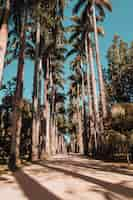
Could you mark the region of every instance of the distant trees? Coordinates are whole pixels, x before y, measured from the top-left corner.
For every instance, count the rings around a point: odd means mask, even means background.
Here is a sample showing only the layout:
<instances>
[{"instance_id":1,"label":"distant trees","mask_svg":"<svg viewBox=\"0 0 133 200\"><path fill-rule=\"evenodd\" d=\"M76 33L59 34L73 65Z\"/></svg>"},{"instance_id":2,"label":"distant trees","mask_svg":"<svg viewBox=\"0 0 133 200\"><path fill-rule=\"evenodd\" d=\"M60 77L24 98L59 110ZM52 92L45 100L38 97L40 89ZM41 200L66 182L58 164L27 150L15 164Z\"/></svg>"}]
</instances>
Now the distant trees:
<instances>
[{"instance_id":1,"label":"distant trees","mask_svg":"<svg viewBox=\"0 0 133 200\"><path fill-rule=\"evenodd\" d=\"M132 42L129 44L121 39L120 36L116 35L115 35L112 43L108 50L107 56L108 66L108 67L106 71L106 82L108 94L108 99L111 104L116 103L120 103L127 102L125 103L133 102L133 80L132 76L133 72L133 42Z\"/></svg>"},{"instance_id":2,"label":"distant trees","mask_svg":"<svg viewBox=\"0 0 133 200\"><path fill-rule=\"evenodd\" d=\"M114 35L114 38L112 43L108 50L107 55L108 66L106 70L105 71L106 93L107 93L108 107L111 113L110 118L109 118L107 123L109 124L108 130L106 132L108 136L108 139L112 145L111 150L116 153L119 152L128 153L128 152L130 148L133 144L132 137L133 123L132 119L133 119L133 79L132 77L133 73L132 66L133 68L133 58L132 54L133 50L133 41L129 44L121 39L119 35Z\"/></svg>"}]
</instances>

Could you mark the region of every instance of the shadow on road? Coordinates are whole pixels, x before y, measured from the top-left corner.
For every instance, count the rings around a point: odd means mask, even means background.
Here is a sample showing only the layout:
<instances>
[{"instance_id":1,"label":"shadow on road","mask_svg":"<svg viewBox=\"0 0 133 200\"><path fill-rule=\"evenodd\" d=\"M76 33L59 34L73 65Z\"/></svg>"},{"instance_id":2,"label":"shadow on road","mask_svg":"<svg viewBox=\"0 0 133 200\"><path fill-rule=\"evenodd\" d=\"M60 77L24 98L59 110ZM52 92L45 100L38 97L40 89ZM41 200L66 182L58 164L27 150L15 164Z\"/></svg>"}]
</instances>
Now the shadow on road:
<instances>
[{"instance_id":1,"label":"shadow on road","mask_svg":"<svg viewBox=\"0 0 133 200\"><path fill-rule=\"evenodd\" d=\"M8 179L3 177L0 177L0 181L8 181Z\"/></svg>"},{"instance_id":2,"label":"shadow on road","mask_svg":"<svg viewBox=\"0 0 133 200\"><path fill-rule=\"evenodd\" d=\"M40 165L48 168L65 174L66 175L71 176L75 178L81 179L88 182L95 184L99 186L103 189L105 189L110 192L112 193L112 192L116 194L121 195L126 199L131 198L129 199L133 199L133 189L131 188L129 188L123 185L119 184L112 183L102 180L92 177L88 176L78 173L76 173L72 171L70 171L71 167L72 166L70 166L66 168L70 170L68 170L58 167L57 168L54 163L54 166L52 166L48 164L43 163L39 162L41 163L37 163ZM61 165L62 164L58 165L61 166ZM52 165L52 162L51 163Z\"/></svg>"},{"instance_id":3,"label":"shadow on road","mask_svg":"<svg viewBox=\"0 0 133 200\"><path fill-rule=\"evenodd\" d=\"M28 199L29 200L61 200L61 199L52 193L47 189L45 188L36 181L21 170L19 170L13 173L13 174L20 187L24 193L25 195Z\"/></svg>"},{"instance_id":4,"label":"shadow on road","mask_svg":"<svg viewBox=\"0 0 133 200\"><path fill-rule=\"evenodd\" d=\"M87 163L82 163L78 161L74 161L69 159L70 160L60 160L52 161L53 164L62 165L66 165L73 166L90 169L99 170L97 171L111 172L120 174L125 175L133 176L133 171L131 170L132 171L128 171L122 168L117 166L118 167L114 166L110 166L112 165L107 163L101 162L103 163L99 162L95 163L97 164L91 163L93 164ZM48 163L50 163L49 161Z\"/></svg>"}]
</instances>

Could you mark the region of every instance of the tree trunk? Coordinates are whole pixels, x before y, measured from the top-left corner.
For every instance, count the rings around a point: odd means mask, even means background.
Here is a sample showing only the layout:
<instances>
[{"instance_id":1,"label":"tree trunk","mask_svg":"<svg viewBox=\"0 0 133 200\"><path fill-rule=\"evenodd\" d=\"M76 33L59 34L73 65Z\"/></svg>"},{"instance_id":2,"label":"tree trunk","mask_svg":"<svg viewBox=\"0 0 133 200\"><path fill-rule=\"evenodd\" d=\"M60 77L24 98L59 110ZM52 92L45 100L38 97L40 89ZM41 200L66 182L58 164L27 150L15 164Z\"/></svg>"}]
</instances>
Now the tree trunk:
<instances>
[{"instance_id":1,"label":"tree trunk","mask_svg":"<svg viewBox=\"0 0 133 200\"><path fill-rule=\"evenodd\" d=\"M57 136L57 153L59 153L59 133Z\"/></svg>"},{"instance_id":2,"label":"tree trunk","mask_svg":"<svg viewBox=\"0 0 133 200\"><path fill-rule=\"evenodd\" d=\"M45 146L46 150L46 154L50 155L50 107L48 97L48 92L49 76L49 66L50 68L49 63L49 58L47 58L46 71L46 75L45 88L45 92L44 90L45 94L45 98L46 114L46 144Z\"/></svg>"},{"instance_id":3,"label":"tree trunk","mask_svg":"<svg viewBox=\"0 0 133 200\"><path fill-rule=\"evenodd\" d=\"M54 110L53 109L54 114L53 112L52 126L52 137L51 140L52 138L51 144L52 142L52 154L55 155L56 153L56 121L55 116L56 118L55 113L55 108L53 108ZM53 104L56 104L54 103L55 99L53 99ZM54 107L54 106L53 105L53 107Z\"/></svg>"},{"instance_id":4,"label":"tree trunk","mask_svg":"<svg viewBox=\"0 0 133 200\"><path fill-rule=\"evenodd\" d=\"M52 142L52 152L55 156L56 152L56 104L55 100L56 94L56 89L54 83L53 85L53 90L52 94L53 92L52 97L53 97L52 102L52 138L51 136Z\"/></svg>"},{"instance_id":5,"label":"tree trunk","mask_svg":"<svg viewBox=\"0 0 133 200\"><path fill-rule=\"evenodd\" d=\"M95 43L96 53L96 59L98 70L99 85L100 93L100 100L102 111L103 119L106 119L107 117L107 105L106 98L105 87L104 83L103 74L102 68L100 60L100 54L99 50L98 35L97 29L96 18L95 7L94 3L95 5L95 0L93 0L93 4L92 8L93 12L93 16L94 32Z\"/></svg>"},{"instance_id":6,"label":"tree trunk","mask_svg":"<svg viewBox=\"0 0 133 200\"><path fill-rule=\"evenodd\" d=\"M38 100L38 95L39 75L39 70L40 58L41 60L40 55L39 49L40 47L40 28L41 30L39 18L37 19L36 30L36 47L35 64L34 72L33 89L33 111L32 128L32 160L34 161L38 160L39 156L39 125L39 119Z\"/></svg>"},{"instance_id":7,"label":"tree trunk","mask_svg":"<svg viewBox=\"0 0 133 200\"><path fill-rule=\"evenodd\" d=\"M79 125L78 130L79 134L78 132L79 136L78 135L79 139L79 152L82 154L84 154L83 137L83 133L82 124L82 119L80 109L80 98L79 89L79 85L77 85L77 110L78 124Z\"/></svg>"},{"instance_id":8,"label":"tree trunk","mask_svg":"<svg viewBox=\"0 0 133 200\"><path fill-rule=\"evenodd\" d=\"M55 145L56 155L58 152L58 131L57 122L55 118Z\"/></svg>"},{"instance_id":9,"label":"tree trunk","mask_svg":"<svg viewBox=\"0 0 133 200\"><path fill-rule=\"evenodd\" d=\"M8 21L10 10L10 0L6 0L6 4L5 11L1 27L0 32L0 89L2 85L2 80L4 65L4 61L6 54L7 45L8 39Z\"/></svg>"},{"instance_id":10,"label":"tree trunk","mask_svg":"<svg viewBox=\"0 0 133 200\"><path fill-rule=\"evenodd\" d=\"M89 58L90 68L90 72L92 87L92 100L93 104L94 116L95 126L96 136L94 137L97 137L97 142L100 143L100 141L102 130L103 125L102 122L103 124L102 118L100 121L100 118L98 106L98 101L97 90L96 79L94 67L93 54L91 42L90 37L88 39L88 52Z\"/></svg>"},{"instance_id":11,"label":"tree trunk","mask_svg":"<svg viewBox=\"0 0 133 200\"><path fill-rule=\"evenodd\" d=\"M22 24L20 36L20 49L18 61L18 68L17 77L16 88L14 98L13 111L12 116L13 120L12 127L12 136L11 149L9 162L9 166L13 169L17 168L16 167L16 164L19 164L20 160L20 139L22 123L22 116L21 111L23 95L23 90L24 72L24 55L26 36L25 28L26 24L26 11L24 11L24 15L22 20Z\"/></svg>"},{"instance_id":12,"label":"tree trunk","mask_svg":"<svg viewBox=\"0 0 133 200\"><path fill-rule=\"evenodd\" d=\"M52 68L50 71L50 78L49 76L50 80L50 90L51 94L50 97L51 95L50 104L50 117L49 115L50 119L50 128L49 132L50 136L50 154L53 154L53 145L52 147L53 143L53 136L54 138L53 131L53 119L54 105L54 98L53 87L54 89L53 83L53 79Z\"/></svg>"},{"instance_id":13,"label":"tree trunk","mask_svg":"<svg viewBox=\"0 0 133 200\"><path fill-rule=\"evenodd\" d=\"M82 57L81 59L81 70L82 84L82 104L83 102L82 109L83 123L84 130L83 131L83 138L84 150L84 154L87 155L88 153L88 143L87 128L87 122L86 113L85 98L85 90L84 77L84 73L83 66Z\"/></svg>"},{"instance_id":14,"label":"tree trunk","mask_svg":"<svg viewBox=\"0 0 133 200\"><path fill-rule=\"evenodd\" d=\"M99 122L99 117L98 106L97 91L96 79L95 72L94 68L93 55L92 47L90 38L88 38L88 53L89 61L88 61L90 65L90 75L92 86L92 100L93 104L94 116L96 121Z\"/></svg>"},{"instance_id":15,"label":"tree trunk","mask_svg":"<svg viewBox=\"0 0 133 200\"><path fill-rule=\"evenodd\" d=\"M54 116L53 123L53 134L52 147L52 154L55 155L56 153L56 134L55 136L56 132L56 129L55 118Z\"/></svg>"},{"instance_id":16,"label":"tree trunk","mask_svg":"<svg viewBox=\"0 0 133 200\"><path fill-rule=\"evenodd\" d=\"M58 152L60 155L61 151L61 135L59 133L58 138Z\"/></svg>"},{"instance_id":17,"label":"tree trunk","mask_svg":"<svg viewBox=\"0 0 133 200\"><path fill-rule=\"evenodd\" d=\"M37 132L39 132L39 147L38 145L39 149L39 160L41 157L41 145L42 139L41 141L42 136L42 132L41 127L42 129L41 122L41 108L40 110L41 106L41 100L42 94L41 96L42 86L42 58L40 59L39 68L39 76L38 80L39 78L38 83L38 116L39 114L37 128Z\"/></svg>"},{"instance_id":18,"label":"tree trunk","mask_svg":"<svg viewBox=\"0 0 133 200\"><path fill-rule=\"evenodd\" d=\"M90 67L88 63L89 58L88 53L88 38L86 34L85 43L85 48L87 63L87 83L88 89L89 105L89 124L90 132L89 137L90 135L89 140L89 148L91 152L92 146L92 139L94 136L95 146L96 150L97 148L97 144L96 133L94 124L94 120L93 105L92 99L91 84L90 69Z\"/></svg>"}]
</instances>

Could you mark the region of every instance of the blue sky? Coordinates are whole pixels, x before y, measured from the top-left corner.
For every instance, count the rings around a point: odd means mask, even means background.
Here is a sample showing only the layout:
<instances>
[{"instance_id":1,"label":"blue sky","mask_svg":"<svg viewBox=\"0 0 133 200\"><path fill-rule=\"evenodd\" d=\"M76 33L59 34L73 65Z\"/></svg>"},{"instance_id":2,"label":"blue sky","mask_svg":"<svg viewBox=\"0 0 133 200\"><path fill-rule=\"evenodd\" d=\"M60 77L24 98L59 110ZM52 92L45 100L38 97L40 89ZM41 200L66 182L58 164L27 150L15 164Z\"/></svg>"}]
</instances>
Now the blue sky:
<instances>
[{"instance_id":1,"label":"blue sky","mask_svg":"<svg viewBox=\"0 0 133 200\"><path fill-rule=\"evenodd\" d=\"M124 40L128 42L129 42L133 41L133 29L132 20L133 14L132 16L133 1L131 0L111 0L113 9L113 11L112 13L108 13L104 23L103 22L105 33L105 37L100 39L100 40L101 60L103 65L106 67L107 64L106 59L106 54L107 50L110 45L114 35L116 33Z\"/></svg>"},{"instance_id":2,"label":"blue sky","mask_svg":"<svg viewBox=\"0 0 133 200\"><path fill-rule=\"evenodd\" d=\"M133 33L132 16L133 0L111 0L113 9L113 13L107 13L106 19L105 20L103 24L105 32L105 37L99 39L100 50L101 54L101 62L104 67L106 67L107 66L106 55L107 50L110 45L114 35L116 33L121 36L121 38L128 42L132 41L133 39ZM31 92L32 90L32 85L33 67L33 63L29 61L25 61L25 77L24 88L25 88L24 92L24 96L28 98L30 98L32 94ZM16 70L16 62L11 63L13 64L7 66L4 72L4 81L10 80L12 76L15 76ZM69 18L71 15L72 5L73 7L72 3L68 3L67 7L65 11L66 20L65 21L65 25L70 25L70 21ZM65 64L65 75L66 79L69 72L69 59ZM67 90L68 86L66 86ZM2 95L1 92L0 95Z\"/></svg>"}]
</instances>

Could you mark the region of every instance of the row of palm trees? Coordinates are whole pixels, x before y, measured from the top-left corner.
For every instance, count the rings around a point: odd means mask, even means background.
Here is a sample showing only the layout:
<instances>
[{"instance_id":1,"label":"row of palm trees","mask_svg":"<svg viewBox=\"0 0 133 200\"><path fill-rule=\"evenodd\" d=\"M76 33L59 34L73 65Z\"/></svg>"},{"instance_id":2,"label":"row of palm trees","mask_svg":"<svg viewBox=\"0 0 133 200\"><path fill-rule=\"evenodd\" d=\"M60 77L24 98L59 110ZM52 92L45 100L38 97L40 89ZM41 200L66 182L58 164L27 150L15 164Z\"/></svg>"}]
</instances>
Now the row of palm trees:
<instances>
[{"instance_id":1,"label":"row of palm trees","mask_svg":"<svg viewBox=\"0 0 133 200\"><path fill-rule=\"evenodd\" d=\"M23 92L25 59L30 58L34 63L33 91L32 100L32 150L31 159L34 161L40 158L40 148L41 139L44 140L43 134L40 129L41 125L41 117L46 124L45 131L45 153L49 155L56 152L55 144L57 133L58 116L60 115L60 109L58 104L64 104L64 100L63 87L64 83L63 74L63 63L65 50L64 45L65 40L63 31L63 13L65 5L65 1L41 0L36 1L24 0L21 3L16 0L6 0L5 2L1 1L2 15L1 22L2 20L0 31L0 52L1 58L0 71L0 81L2 86L2 79L4 67L15 59L18 60L16 84L15 92L13 98L12 123L12 127L11 131L12 133L10 157L9 158L9 164L10 168L14 168L20 161L20 139L22 124L22 112L21 112L23 105ZM42 106L42 94L44 101ZM42 87L42 80L44 83L44 87Z\"/></svg>"},{"instance_id":2,"label":"row of palm trees","mask_svg":"<svg viewBox=\"0 0 133 200\"><path fill-rule=\"evenodd\" d=\"M105 14L105 9L112 11L111 3L107 0L98 0L96 1L78 1L73 9L73 13L78 15L72 17L73 25L68 28L72 33L70 37L69 41L72 45L72 49L68 52L67 56L75 55L75 60L71 63L72 67L72 71L73 75L70 76L71 84L69 93L71 94L71 101L77 105L77 109L75 109L76 115L77 113L78 129L77 127L79 138L78 140L80 153L86 153L87 144L91 151L94 146L97 152L102 147L104 140L103 136L104 134L104 127L107 117L108 112L107 109L107 105L105 88L103 76L103 72L100 59L100 55L98 39L98 35L104 35L104 31L103 28L96 24L104 20ZM89 120L89 132L90 133L86 134L87 127L84 124L88 124ZM86 108L89 114L89 118L86 122ZM89 140L89 142L84 142L84 138L86 138L85 141ZM86 102L88 102L88 106L86 107ZM81 86L79 92L79 85ZM77 99L75 103L75 98ZM82 101L82 106L80 105ZM89 138L87 139L87 134Z\"/></svg>"},{"instance_id":3,"label":"row of palm trees","mask_svg":"<svg viewBox=\"0 0 133 200\"><path fill-rule=\"evenodd\" d=\"M56 153L57 147L57 139L58 125L60 124L57 119L57 113L60 115L58 101L62 105L64 101L63 93L61 92L64 84L63 75L63 68L64 54L66 50L64 47L65 40L63 22L63 14L66 1L64 0L36 0L38 1L24 0L21 3L16 0L0 1L2 10L0 32L0 82L2 86L3 69L6 64L10 64L11 60L18 59L16 86L13 98L12 123L12 127L11 131L12 135L10 156L9 161L10 167L13 168L20 162L20 139L22 124L22 115L21 111L23 104L23 93L24 73L25 59L29 58L34 61L33 93L32 98L32 149L31 157L34 162L41 157L40 150L40 144L43 137L45 134L45 153L48 155ZM72 42L72 49L67 56L68 56L76 52L76 57L72 64L73 68L73 72L71 88L69 93L72 98L71 101L72 106L76 100L75 106L77 111L78 127L79 133L78 137L79 149L80 153L85 153L89 150L86 150L88 133L84 134L83 127L85 131L88 123L87 116L89 112L89 120L90 142L94 140L94 145L96 149L101 145L102 136L104 131L104 122L107 117L107 107L102 68L100 60L98 40L98 34L103 34L103 29L97 25L97 22L102 21L105 16L105 7L111 12L112 8L110 2L107 0L78 0L73 9L73 14L81 13L79 15L71 17L74 24L67 30L71 32L71 36L68 42ZM41 128L41 119L42 115L45 122L46 120L45 133L42 133ZM97 87L95 71L95 67L97 66L99 91ZM42 108L42 89L44 100ZM44 82L44 89L42 86L42 79ZM88 110L86 107L86 100L88 103ZM83 105L81 111L81 101ZM96 63L95 65L94 58L96 58Z\"/></svg>"}]
</instances>

